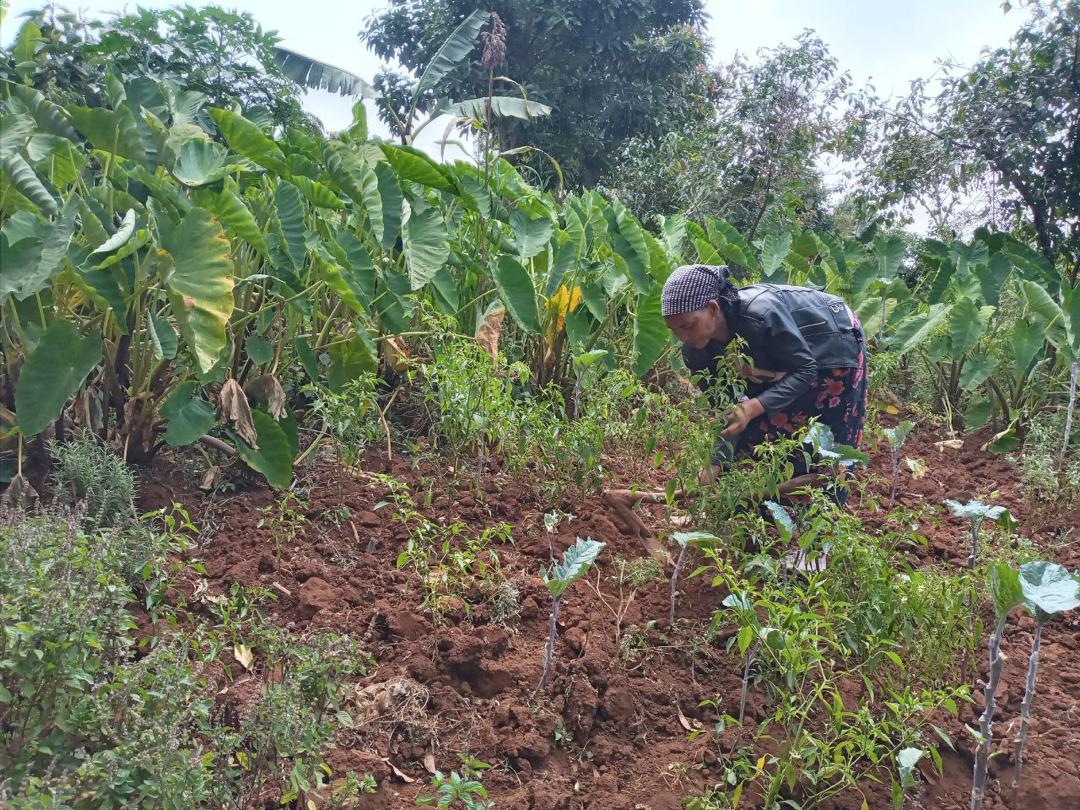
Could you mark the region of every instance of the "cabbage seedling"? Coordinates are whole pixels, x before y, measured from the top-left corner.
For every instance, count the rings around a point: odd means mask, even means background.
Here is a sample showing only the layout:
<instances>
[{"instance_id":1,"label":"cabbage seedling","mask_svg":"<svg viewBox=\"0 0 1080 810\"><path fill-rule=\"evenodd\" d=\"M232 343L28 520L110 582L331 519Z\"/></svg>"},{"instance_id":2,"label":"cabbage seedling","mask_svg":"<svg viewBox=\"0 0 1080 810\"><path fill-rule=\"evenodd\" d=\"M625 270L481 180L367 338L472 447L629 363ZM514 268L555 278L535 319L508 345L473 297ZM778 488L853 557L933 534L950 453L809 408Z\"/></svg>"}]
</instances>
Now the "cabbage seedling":
<instances>
[{"instance_id":1,"label":"cabbage seedling","mask_svg":"<svg viewBox=\"0 0 1080 810\"><path fill-rule=\"evenodd\" d=\"M896 426L883 431L889 447L892 478L890 493L890 500L894 503L898 486L901 453L904 444L914 425L911 421L906 420L901 422Z\"/></svg>"},{"instance_id":2,"label":"cabbage seedling","mask_svg":"<svg viewBox=\"0 0 1080 810\"><path fill-rule=\"evenodd\" d=\"M968 519L972 541L971 550L968 557L968 568L974 570L977 560L980 531L984 520L988 519L1007 529L1011 529L1017 526L1017 522L1005 507L999 506L990 506L978 500L973 500L963 504L951 499L944 502L949 508L954 516Z\"/></svg>"},{"instance_id":3,"label":"cabbage seedling","mask_svg":"<svg viewBox=\"0 0 1080 810\"><path fill-rule=\"evenodd\" d=\"M1003 632L1010 609L1023 602L1024 596L1021 588L1019 572L1000 561L990 568L990 588L997 620L995 630L989 641L989 659L990 669L984 692L985 706L980 721L980 729L975 735L978 742L975 760L970 810L980 810L984 795L991 744L991 728L995 705L995 698L1004 662L1000 649Z\"/></svg>"},{"instance_id":4,"label":"cabbage seedling","mask_svg":"<svg viewBox=\"0 0 1080 810\"><path fill-rule=\"evenodd\" d=\"M567 588L586 573L605 546L606 543L578 537L574 546L566 550L562 563L553 563L547 571L541 570L540 575L553 599L550 620L549 636L546 647L544 666L540 681L533 693L534 697L542 690L549 674L553 660L558 616L562 598Z\"/></svg>"},{"instance_id":5,"label":"cabbage seedling","mask_svg":"<svg viewBox=\"0 0 1080 810\"><path fill-rule=\"evenodd\" d=\"M675 619L675 611L677 591L677 584L684 556L689 546L716 542L720 539L711 534L703 532L676 532L672 536L681 549L675 563L670 585L670 625L674 627Z\"/></svg>"},{"instance_id":6,"label":"cabbage seedling","mask_svg":"<svg viewBox=\"0 0 1080 810\"><path fill-rule=\"evenodd\" d=\"M914 786L915 782L914 774L916 765L926 753L923 749L908 747L899 751L896 756L897 767L899 776L899 782L894 781L892 786L893 804L895 808L902 808L904 803L904 797L907 790Z\"/></svg>"},{"instance_id":7,"label":"cabbage seedling","mask_svg":"<svg viewBox=\"0 0 1080 810\"><path fill-rule=\"evenodd\" d=\"M1043 627L1054 615L1080 607L1080 581L1064 567L1050 562L1037 561L1024 564L1020 569L1020 583L1026 607L1035 617L1035 628L1029 660L1025 690L1021 708L1020 723L1015 742L1013 789L1019 788L1021 779L1023 747L1027 736L1030 715L1035 693L1040 644Z\"/></svg>"}]
</instances>

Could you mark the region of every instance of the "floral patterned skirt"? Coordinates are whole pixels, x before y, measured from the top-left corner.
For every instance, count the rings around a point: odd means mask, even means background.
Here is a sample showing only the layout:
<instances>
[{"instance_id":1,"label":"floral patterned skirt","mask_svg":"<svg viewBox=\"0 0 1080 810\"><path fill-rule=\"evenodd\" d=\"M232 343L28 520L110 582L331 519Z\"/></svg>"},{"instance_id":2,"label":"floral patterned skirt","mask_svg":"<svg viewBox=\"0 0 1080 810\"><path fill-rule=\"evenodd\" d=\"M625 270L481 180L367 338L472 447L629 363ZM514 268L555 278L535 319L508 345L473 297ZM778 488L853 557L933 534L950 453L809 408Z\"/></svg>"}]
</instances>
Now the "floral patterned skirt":
<instances>
[{"instance_id":1,"label":"floral patterned skirt","mask_svg":"<svg viewBox=\"0 0 1080 810\"><path fill-rule=\"evenodd\" d=\"M867 402L867 358L864 344L858 355L856 367L821 370L817 384L783 410L760 416L751 421L736 442L736 456L745 456L752 452L753 447L767 440L793 434L805 426L812 417L830 428L836 443L858 448L862 441ZM796 475L804 473L806 469L796 469ZM805 466L797 462L797 468Z\"/></svg>"}]
</instances>

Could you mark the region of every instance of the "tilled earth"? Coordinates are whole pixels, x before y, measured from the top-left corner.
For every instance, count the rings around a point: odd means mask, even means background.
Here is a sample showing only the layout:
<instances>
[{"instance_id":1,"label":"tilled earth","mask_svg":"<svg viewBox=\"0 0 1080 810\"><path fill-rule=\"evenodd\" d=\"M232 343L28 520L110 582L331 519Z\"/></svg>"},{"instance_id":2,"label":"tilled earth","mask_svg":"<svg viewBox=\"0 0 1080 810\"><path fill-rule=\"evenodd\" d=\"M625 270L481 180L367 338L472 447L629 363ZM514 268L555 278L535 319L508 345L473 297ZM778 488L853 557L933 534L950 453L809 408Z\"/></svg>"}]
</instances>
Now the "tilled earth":
<instances>
[{"instance_id":1,"label":"tilled earth","mask_svg":"<svg viewBox=\"0 0 1080 810\"><path fill-rule=\"evenodd\" d=\"M360 639L378 663L357 685L350 706L356 727L340 732L327 760L337 776L349 770L374 775L381 788L361 806L410 808L429 780L431 769L459 769L458 754L466 752L494 766L483 780L498 808L671 808L722 778L710 734L691 735L693 728L711 729L716 715L698 703L721 698L726 711L738 701L743 659L726 653L724 637L705 644L703 630L726 594L705 577L682 580L675 631L668 624L668 581L646 583L625 609L621 627L640 629L644 647L629 654L617 643L614 615L620 608L618 589L611 578L613 558L644 556L643 541L620 534L598 494L552 498L536 477L456 471L449 465L370 452L355 471L321 460L302 473L308 523L280 546L262 509L275 503L274 493L259 487L209 501L164 458L142 476L141 506L148 509L182 501L208 538L193 552L207 568L206 593L223 594L233 582L271 589L278 598L265 609L271 620L297 634L332 631ZM1010 750L1022 693L1033 621L1018 613L1009 623L1004 644L1007 660L999 698L987 808L1079 808L1080 795L1080 615L1056 619L1044 632L1038 692L1025 758L1023 797L1012 796ZM928 543L917 551L920 560L964 566L967 553L966 526L944 514L942 499L984 496L1009 507L1044 554L1073 569L1080 565L1080 511L1025 503L1008 462L979 449L986 436L968 437L960 449L937 448L942 436L916 431L903 454L926 462L930 472L918 481L903 469L898 503L914 509ZM433 625L416 573L394 565L408 538L381 473L406 483L420 513L435 523L464 522L474 533L503 521L511 526L513 543L496 546L500 570L520 593L520 614L501 625L487 593L446 600L444 621ZM540 701L530 699L541 672L550 602L537 570L580 536L607 543L589 582L579 581L568 591L560 617L555 670ZM973 741L963 724L976 725L982 699L978 689L976 703L937 718L956 744L955 752L942 747L944 775L922 768L926 783L909 798L906 807L965 808L969 802ZM883 519L870 502L888 503L888 453L878 446L855 509L870 527ZM219 701L241 705L252 698L255 682L222 668ZM766 715L764 687L748 695L747 729L725 731L724 747L750 739L752 726ZM619 485L656 485L656 475L640 464L616 463ZM888 775L882 785L864 784L868 807L889 808ZM556 509L575 515L551 536L545 531L542 515ZM833 808L860 808L863 795L845 795L831 802ZM656 526L664 519L658 508L646 518Z\"/></svg>"}]
</instances>

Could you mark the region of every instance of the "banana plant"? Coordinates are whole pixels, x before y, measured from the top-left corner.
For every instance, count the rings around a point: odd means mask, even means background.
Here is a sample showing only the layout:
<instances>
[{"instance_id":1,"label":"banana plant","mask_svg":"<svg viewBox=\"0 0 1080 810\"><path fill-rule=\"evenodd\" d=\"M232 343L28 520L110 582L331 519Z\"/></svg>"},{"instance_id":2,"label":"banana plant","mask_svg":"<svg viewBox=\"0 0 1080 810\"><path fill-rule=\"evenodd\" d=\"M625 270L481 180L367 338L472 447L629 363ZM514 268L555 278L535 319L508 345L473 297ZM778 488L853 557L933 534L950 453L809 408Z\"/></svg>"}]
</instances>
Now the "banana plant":
<instances>
[{"instance_id":1,"label":"banana plant","mask_svg":"<svg viewBox=\"0 0 1080 810\"><path fill-rule=\"evenodd\" d=\"M1019 576L1025 607L1034 616L1035 624L1018 729L1014 749L1014 769L1012 787L1018 789L1022 779L1023 750L1028 732L1031 710L1034 701L1041 639L1045 624L1056 615L1080 607L1080 579L1062 566L1047 561L1035 561L1021 565Z\"/></svg>"}]
</instances>

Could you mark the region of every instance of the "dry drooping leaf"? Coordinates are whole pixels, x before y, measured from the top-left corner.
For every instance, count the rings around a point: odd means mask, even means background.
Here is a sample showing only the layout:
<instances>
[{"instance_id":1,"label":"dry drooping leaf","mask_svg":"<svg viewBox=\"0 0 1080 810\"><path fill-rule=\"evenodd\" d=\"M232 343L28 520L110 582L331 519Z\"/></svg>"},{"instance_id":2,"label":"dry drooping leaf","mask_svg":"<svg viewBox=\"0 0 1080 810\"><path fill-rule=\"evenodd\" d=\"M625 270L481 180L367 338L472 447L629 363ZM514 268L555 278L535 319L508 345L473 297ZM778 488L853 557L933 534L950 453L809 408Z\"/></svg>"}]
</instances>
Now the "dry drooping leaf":
<instances>
[{"instance_id":1,"label":"dry drooping leaf","mask_svg":"<svg viewBox=\"0 0 1080 810\"><path fill-rule=\"evenodd\" d=\"M409 363L409 354L405 342L401 338L394 336L387 336L382 342L383 354L388 365L395 371L401 373L407 370Z\"/></svg>"},{"instance_id":2,"label":"dry drooping leaf","mask_svg":"<svg viewBox=\"0 0 1080 810\"><path fill-rule=\"evenodd\" d=\"M395 775L405 783L413 783L415 780L403 772L388 758L383 758L383 760L391 769Z\"/></svg>"},{"instance_id":3,"label":"dry drooping leaf","mask_svg":"<svg viewBox=\"0 0 1080 810\"><path fill-rule=\"evenodd\" d=\"M26 477L17 473L9 482L8 486L0 500L0 505L12 510L30 510L40 497Z\"/></svg>"},{"instance_id":4,"label":"dry drooping leaf","mask_svg":"<svg viewBox=\"0 0 1080 810\"><path fill-rule=\"evenodd\" d=\"M243 390L235 379L230 378L223 386L219 398L219 417L225 421L231 422L238 435L253 449L258 449L256 431L253 423L251 411L247 398Z\"/></svg>"},{"instance_id":5,"label":"dry drooping leaf","mask_svg":"<svg viewBox=\"0 0 1080 810\"><path fill-rule=\"evenodd\" d=\"M426 770L431 774L435 774L436 770L434 757L432 753L428 751L423 758L423 763Z\"/></svg>"},{"instance_id":6,"label":"dry drooping leaf","mask_svg":"<svg viewBox=\"0 0 1080 810\"><path fill-rule=\"evenodd\" d=\"M276 420L282 419L286 414L286 395L275 375L268 373L254 378L244 386L244 391L248 399L262 404L270 415Z\"/></svg>"},{"instance_id":7,"label":"dry drooping leaf","mask_svg":"<svg viewBox=\"0 0 1080 810\"><path fill-rule=\"evenodd\" d=\"M964 443L962 439L952 439L941 441L935 443L935 447L941 452L948 450L958 450L962 449Z\"/></svg>"},{"instance_id":8,"label":"dry drooping leaf","mask_svg":"<svg viewBox=\"0 0 1080 810\"><path fill-rule=\"evenodd\" d=\"M505 312L505 308L500 305L489 311L478 325L476 331L476 339L488 354L494 357L498 355L498 346Z\"/></svg>"},{"instance_id":9,"label":"dry drooping leaf","mask_svg":"<svg viewBox=\"0 0 1080 810\"><path fill-rule=\"evenodd\" d=\"M236 644L234 647L234 657L245 669L250 670L254 661L253 651L244 644Z\"/></svg>"},{"instance_id":10,"label":"dry drooping leaf","mask_svg":"<svg viewBox=\"0 0 1080 810\"><path fill-rule=\"evenodd\" d=\"M204 491L212 491L218 483L222 473L222 468L216 465L211 465L204 473L199 482L199 488Z\"/></svg>"}]
</instances>

